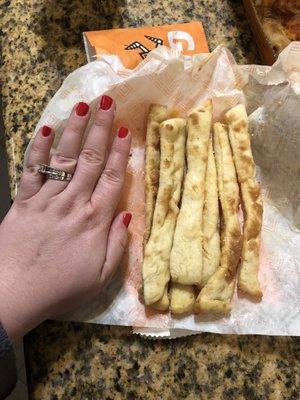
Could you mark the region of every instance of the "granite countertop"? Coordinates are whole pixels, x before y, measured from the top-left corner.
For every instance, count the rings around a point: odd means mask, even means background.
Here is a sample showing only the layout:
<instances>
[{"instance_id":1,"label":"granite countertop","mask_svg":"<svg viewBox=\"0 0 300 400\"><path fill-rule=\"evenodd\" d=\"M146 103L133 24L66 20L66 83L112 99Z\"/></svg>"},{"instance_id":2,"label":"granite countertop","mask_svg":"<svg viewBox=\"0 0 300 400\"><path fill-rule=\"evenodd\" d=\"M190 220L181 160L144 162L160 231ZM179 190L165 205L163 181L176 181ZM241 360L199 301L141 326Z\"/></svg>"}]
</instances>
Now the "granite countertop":
<instances>
[{"instance_id":1,"label":"granite countertop","mask_svg":"<svg viewBox=\"0 0 300 400\"><path fill-rule=\"evenodd\" d=\"M130 328L112 327L74 323L46 322L25 337L25 349L30 399L160 399L299 399L299 340L291 337L227 336L205 334L173 340L150 340L132 335ZM81 32L114 27L167 24L175 22L187 22L193 19L202 21L208 38L210 49L221 43L226 44L240 63L259 63L259 57L240 1L228 0L219 1L211 0L162 1L154 0L97 0L32 0L28 1L12 0L3 2L0 9L2 21L2 45L3 63L1 69L3 80L3 112L9 162L11 192L14 197L16 184L20 174L24 150L43 109L69 73L86 62Z\"/></svg>"}]
</instances>

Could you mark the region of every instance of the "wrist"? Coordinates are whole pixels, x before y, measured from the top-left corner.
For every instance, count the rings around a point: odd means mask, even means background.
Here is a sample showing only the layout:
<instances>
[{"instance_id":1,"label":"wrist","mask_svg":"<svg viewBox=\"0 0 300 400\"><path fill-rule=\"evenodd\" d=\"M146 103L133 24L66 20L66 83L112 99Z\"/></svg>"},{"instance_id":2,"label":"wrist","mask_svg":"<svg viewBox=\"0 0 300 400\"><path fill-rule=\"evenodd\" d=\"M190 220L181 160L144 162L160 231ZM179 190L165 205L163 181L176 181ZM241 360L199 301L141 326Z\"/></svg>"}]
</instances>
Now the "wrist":
<instances>
[{"instance_id":1,"label":"wrist","mask_svg":"<svg viewBox=\"0 0 300 400\"><path fill-rule=\"evenodd\" d=\"M24 283L23 277L11 276L4 276L1 272L0 277L0 319L3 326L11 340L15 341L24 336L28 331L32 329L43 321L42 313L38 311L30 297L30 292Z\"/></svg>"}]
</instances>

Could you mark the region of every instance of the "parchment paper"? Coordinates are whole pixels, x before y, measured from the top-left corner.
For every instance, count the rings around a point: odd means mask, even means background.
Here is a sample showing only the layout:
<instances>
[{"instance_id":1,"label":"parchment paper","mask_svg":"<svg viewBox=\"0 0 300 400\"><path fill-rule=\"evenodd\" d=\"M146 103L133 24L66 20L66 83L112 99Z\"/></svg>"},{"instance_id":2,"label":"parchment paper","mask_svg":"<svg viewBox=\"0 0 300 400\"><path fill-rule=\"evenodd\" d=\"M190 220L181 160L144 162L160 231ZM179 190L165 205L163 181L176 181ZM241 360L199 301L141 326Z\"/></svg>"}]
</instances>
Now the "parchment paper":
<instances>
[{"instance_id":1,"label":"parchment paper","mask_svg":"<svg viewBox=\"0 0 300 400\"><path fill-rule=\"evenodd\" d=\"M130 229L130 243L118 275L106 292L86 306L62 318L70 320L89 321L94 323L133 326L136 332L155 336L174 337L174 332L188 333L205 331L223 333L283 335L300 335L300 239L299 235L300 219L300 42L294 42L279 55L278 61L271 67L257 66L238 66L229 50L222 46L218 47L209 55L199 55L189 58L181 56L179 52L162 47L155 50L134 70L126 70L116 56L104 56L101 60L90 63L73 72L65 81L44 111L37 128L43 124L54 125L58 137L75 102L86 101L95 109L98 96L105 92L114 98L117 105L116 126L129 126L133 135L132 150L128 168L126 185L120 208L129 210L134 214ZM141 285L142 239L144 224L144 154L145 132L148 108L151 103L156 102L174 107L184 116L191 108L212 97L214 110L214 120L221 120L228 109L241 102L246 105L249 114L253 149L263 196L264 208L259 278L262 286L263 298L261 302L255 303L234 295L231 317L213 321L205 321L193 315L183 318L173 318L168 314L160 314L145 308L138 298Z\"/></svg>"}]
</instances>

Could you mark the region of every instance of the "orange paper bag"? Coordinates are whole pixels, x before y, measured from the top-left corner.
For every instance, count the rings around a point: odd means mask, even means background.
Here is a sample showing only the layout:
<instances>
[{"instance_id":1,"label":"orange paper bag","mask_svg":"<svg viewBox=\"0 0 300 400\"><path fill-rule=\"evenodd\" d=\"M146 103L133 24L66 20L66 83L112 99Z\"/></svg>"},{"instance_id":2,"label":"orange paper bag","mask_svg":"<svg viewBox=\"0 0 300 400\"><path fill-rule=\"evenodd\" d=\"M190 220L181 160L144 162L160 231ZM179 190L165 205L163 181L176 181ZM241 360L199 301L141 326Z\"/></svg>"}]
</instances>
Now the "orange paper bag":
<instances>
[{"instance_id":1,"label":"orange paper bag","mask_svg":"<svg viewBox=\"0 0 300 400\"><path fill-rule=\"evenodd\" d=\"M167 46L182 51L184 55L191 55L199 53L206 53L209 51L202 23L198 22L190 22L190 23L167 25L156 27L129 28L94 31L84 33L84 40L87 56L89 62L95 60L104 54L118 55L125 67L131 69L135 67L144 59L150 51L161 45Z\"/></svg>"}]
</instances>

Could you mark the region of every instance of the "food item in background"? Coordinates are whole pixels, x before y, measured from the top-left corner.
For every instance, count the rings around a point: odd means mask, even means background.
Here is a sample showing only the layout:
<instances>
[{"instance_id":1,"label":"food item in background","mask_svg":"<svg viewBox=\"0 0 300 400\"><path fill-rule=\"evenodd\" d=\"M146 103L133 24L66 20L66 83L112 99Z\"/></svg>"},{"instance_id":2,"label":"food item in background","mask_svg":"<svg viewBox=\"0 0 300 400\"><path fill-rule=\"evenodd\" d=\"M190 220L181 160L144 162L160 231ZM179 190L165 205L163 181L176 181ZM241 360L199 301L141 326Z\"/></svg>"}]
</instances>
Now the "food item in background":
<instances>
[{"instance_id":1,"label":"food item in background","mask_svg":"<svg viewBox=\"0 0 300 400\"><path fill-rule=\"evenodd\" d=\"M169 120L162 122L160 126L160 149L161 153L160 166L159 185L150 237L146 245L145 250L142 272L143 276L144 298L146 305L150 305L158 301L164 296L170 277L169 263L177 215L179 210L178 205L180 198L183 177L185 158L186 122L184 118L174 118Z\"/></svg>"},{"instance_id":2,"label":"food item in background","mask_svg":"<svg viewBox=\"0 0 300 400\"><path fill-rule=\"evenodd\" d=\"M257 13L261 21L262 27L272 47L276 54L283 50L291 41L300 40L300 4L299 0L255 0L254 2L256 6Z\"/></svg>"},{"instance_id":3,"label":"food item in background","mask_svg":"<svg viewBox=\"0 0 300 400\"><path fill-rule=\"evenodd\" d=\"M185 285L200 285L202 274L202 241L203 237L202 228L202 221L204 198L204 188L206 171L208 154L208 148L212 117L212 102L209 100L202 105L198 107L189 114L188 119L188 135L186 148L187 164L187 173L185 177L181 206L177 220L170 260L171 281Z\"/></svg>"},{"instance_id":4,"label":"food item in background","mask_svg":"<svg viewBox=\"0 0 300 400\"><path fill-rule=\"evenodd\" d=\"M260 192L260 187L255 178L255 166L252 154L249 134L248 129L248 120L246 111L244 105L238 105L226 113L225 117L229 128L229 136L237 175L240 186L244 212L243 241L241 264L238 275L238 287L240 291L256 299L261 297L262 295L258 278L260 241L260 237L262 222L262 214L263 210Z\"/></svg>"},{"instance_id":5,"label":"food item in background","mask_svg":"<svg viewBox=\"0 0 300 400\"><path fill-rule=\"evenodd\" d=\"M208 159L205 182L205 197L203 213L203 222L202 226L203 232L203 265L202 272L201 287L205 286L208 280L219 267L220 257L220 245L219 222L219 205L218 194L217 173L214 154L213 152L212 137L210 137L208 152Z\"/></svg>"},{"instance_id":6,"label":"food item in background","mask_svg":"<svg viewBox=\"0 0 300 400\"><path fill-rule=\"evenodd\" d=\"M200 314L200 312L222 316L228 314L231 310L231 299L234 291L237 268L241 253L242 241L238 216L238 210L240 202L239 193L239 189L226 126L219 123L214 123L214 148L217 168L218 186L219 196L222 210L221 243L221 265L217 270L209 279L207 283L200 292L195 303L195 312Z\"/></svg>"},{"instance_id":7,"label":"food item in background","mask_svg":"<svg viewBox=\"0 0 300 400\"><path fill-rule=\"evenodd\" d=\"M194 289L192 285L183 285L173 282L172 281L170 289L170 311L174 314L180 314L189 313L193 311L195 299Z\"/></svg>"},{"instance_id":8,"label":"food item in background","mask_svg":"<svg viewBox=\"0 0 300 400\"><path fill-rule=\"evenodd\" d=\"M159 129L160 123L167 119L167 107L159 104L152 104L149 109L149 113L147 125L145 166L145 184L146 182L145 191L146 195L145 214L144 247L146 244L150 236L151 229L155 205L159 182L160 154L160 140Z\"/></svg>"},{"instance_id":9,"label":"food item in background","mask_svg":"<svg viewBox=\"0 0 300 400\"><path fill-rule=\"evenodd\" d=\"M268 18L263 18L262 21L262 27L271 45L273 50L276 54L280 53L283 49L289 45L291 41L290 41L278 19Z\"/></svg>"}]
</instances>

